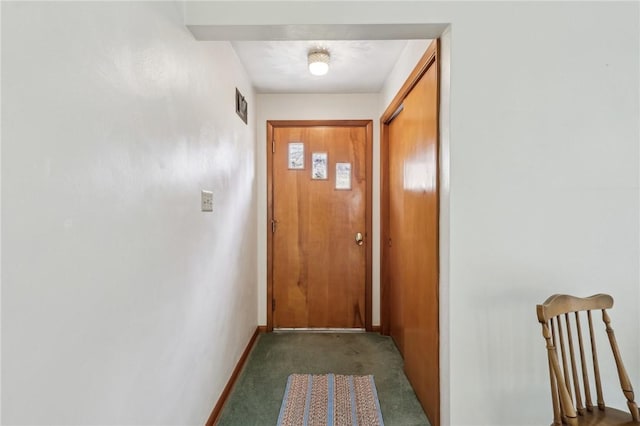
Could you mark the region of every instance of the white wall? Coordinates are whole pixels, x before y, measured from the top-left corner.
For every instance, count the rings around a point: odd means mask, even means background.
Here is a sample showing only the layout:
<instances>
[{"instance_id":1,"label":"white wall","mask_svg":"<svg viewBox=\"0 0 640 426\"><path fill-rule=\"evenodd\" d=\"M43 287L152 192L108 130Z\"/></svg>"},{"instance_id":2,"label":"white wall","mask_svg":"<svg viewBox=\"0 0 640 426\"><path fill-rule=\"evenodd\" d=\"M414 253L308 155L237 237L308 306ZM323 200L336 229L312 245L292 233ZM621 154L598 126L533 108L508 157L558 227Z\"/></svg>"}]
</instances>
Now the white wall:
<instances>
[{"instance_id":1,"label":"white wall","mask_svg":"<svg viewBox=\"0 0 640 426\"><path fill-rule=\"evenodd\" d=\"M433 40L425 39L427 40L408 40L406 45L386 79L380 91L380 111L378 115L381 116L394 98L423 55Z\"/></svg>"},{"instance_id":2,"label":"white wall","mask_svg":"<svg viewBox=\"0 0 640 426\"><path fill-rule=\"evenodd\" d=\"M2 181L2 148L1 150L2 142L2 136L1 138L2 130L2 101L1 103L2 95L2 82L0 77L0 239L1 241L2 229L2 199L1 195ZM2 349L1 329L2 319L2 272L2 262L0 261L0 425L2 422L2 390L1 381ZM2 6L0 3L0 24L2 21ZM0 260L2 259L2 245L0 240ZM2 32L0 27L0 46L2 46ZM2 68L2 56L0 53L0 71Z\"/></svg>"},{"instance_id":3,"label":"white wall","mask_svg":"<svg viewBox=\"0 0 640 426\"><path fill-rule=\"evenodd\" d=\"M404 2L366 1L332 3L259 1L235 7L217 2L188 4L187 23L228 25L291 24L451 23L450 174L450 229L449 306L450 328L443 331L450 338L450 384L441 391L450 393L450 422L454 425L538 425L550 422L551 412L544 347L534 307L555 291L587 296L604 290L617 299L613 317L626 363L636 387L640 386L639 297L639 99L639 28L637 3L589 2ZM607 398L615 406L625 405L619 392L615 391Z\"/></svg>"},{"instance_id":4,"label":"white wall","mask_svg":"<svg viewBox=\"0 0 640 426\"><path fill-rule=\"evenodd\" d=\"M374 188L372 196L374 206L379 205L380 192L378 183L380 178L379 157L379 96L375 94L257 94L257 142L256 173L258 184L258 222L258 316L260 324L266 324L266 255L267 239L266 160L266 151L267 145L266 124L267 120L300 120L369 119L373 120L373 176ZM380 325L380 272L377 266L380 257L379 234L379 209L374 208L372 216L373 235L371 239L374 264L372 280L372 325Z\"/></svg>"},{"instance_id":5,"label":"white wall","mask_svg":"<svg viewBox=\"0 0 640 426\"><path fill-rule=\"evenodd\" d=\"M180 6L171 2L64 2L58 3L2 2L2 391L2 424L203 425L256 325L255 124L255 100L249 80L228 42L196 42L184 26ZM235 86L248 97L250 122L247 127L234 113ZM214 192L214 213L199 212L201 188Z\"/></svg>"},{"instance_id":6,"label":"white wall","mask_svg":"<svg viewBox=\"0 0 640 426\"><path fill-rule=\"evenodd\" d=\"M600 292L611 293L616 300L614 323L633 382L640 387L640 347L636 331L640 324L638 305L638 175L639 120L638 93L638 4L589 3L470 5L467 10L481 25L463 20L452 24L451 106L451 259L450 280L451 356L451 424L544 424L551 416L547 369L539 326L535 321L534 305L555 292L586 296ZM610 358L606 359L607 403L626 408Z\"/></svg>"},{"instance_id":7,"label":"white wall","mask_svg":"<svg viewBox=\"0 0 640 426\"><path fill-rule=\"evenodd\" d=\"M449 26L440 37L440 109L439 126L440 172L439 189L440 193L439 262L440 285L438 297L441 308L439 312L440 342L440 377L441 391L440 395L441 411L441 424L446 425L450 424L450 318L450 312L446 307L450 306L450 252L451 248L450 235L451 230L450 217L450 176L451 122L451 30Z\"/></svg>"}]
</instances>

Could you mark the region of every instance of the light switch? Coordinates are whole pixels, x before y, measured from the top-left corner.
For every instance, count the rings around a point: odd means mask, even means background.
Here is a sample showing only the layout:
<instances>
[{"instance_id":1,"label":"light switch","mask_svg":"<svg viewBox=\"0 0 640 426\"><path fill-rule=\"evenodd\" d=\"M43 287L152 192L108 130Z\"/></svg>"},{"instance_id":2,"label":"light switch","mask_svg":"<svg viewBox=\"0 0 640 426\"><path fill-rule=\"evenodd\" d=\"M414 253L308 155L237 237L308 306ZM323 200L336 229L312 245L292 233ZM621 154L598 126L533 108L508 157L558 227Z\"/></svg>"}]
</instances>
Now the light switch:
<instances>
[{"instance_id":1,"label":"light switch","mask_svg":"<svg viewBox=\"0 0 640 426\"><path fill-rule=\"evenodd\" d=\"M201 210L204 212L212 212L213 210L213 193L210 191L202 190L201 193Z\"/></svg>"}]
</instances>

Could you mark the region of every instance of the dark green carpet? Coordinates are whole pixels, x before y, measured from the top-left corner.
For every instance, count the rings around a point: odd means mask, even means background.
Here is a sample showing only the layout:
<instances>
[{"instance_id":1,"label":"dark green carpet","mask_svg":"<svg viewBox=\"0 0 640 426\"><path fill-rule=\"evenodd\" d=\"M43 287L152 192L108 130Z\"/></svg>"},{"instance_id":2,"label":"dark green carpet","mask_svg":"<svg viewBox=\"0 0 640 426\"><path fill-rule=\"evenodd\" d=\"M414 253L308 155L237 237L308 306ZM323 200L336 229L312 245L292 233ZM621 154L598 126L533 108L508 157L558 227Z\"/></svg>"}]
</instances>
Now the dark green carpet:
<instances>
[{"instance_id":1,"label":"dark green carpet","mask_svg":"<svg viewBox=\"0 0 640 426\"><path fill-rule=\"evenodd\" d=\"M276 424L288 376L293 373L362 375L367 374L374 375L385 426L407 426L430 425L402 369L403 361L391 338L374 333L267 333L260 336L223 410L218 425L267 426Z\"/></svg>"}]
</instances>

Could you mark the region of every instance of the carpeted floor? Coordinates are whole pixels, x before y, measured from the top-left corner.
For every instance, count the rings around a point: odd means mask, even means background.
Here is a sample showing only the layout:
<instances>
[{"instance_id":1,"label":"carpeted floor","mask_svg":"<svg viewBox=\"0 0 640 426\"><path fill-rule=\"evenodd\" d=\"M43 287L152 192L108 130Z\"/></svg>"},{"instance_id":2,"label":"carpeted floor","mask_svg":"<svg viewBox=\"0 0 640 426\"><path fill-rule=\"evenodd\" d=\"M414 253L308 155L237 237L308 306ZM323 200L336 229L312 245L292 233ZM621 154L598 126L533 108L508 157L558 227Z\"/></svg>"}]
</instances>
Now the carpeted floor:
<instances>
[{"instance_id":1,"label":"carpeted floor","mask_svg":"<svg viewBox=\"0 0 640 426\"><path fill-rule=\"evenodd\" d=\"M288 375L294 373L310 373L315 374L332 373L350 375L361 375L370 374L374 376L385 426L407 426L430 425L402 369L403 361L391 338L374 333L297 333L271 333L261 334L222 412L218 425L267 426L276 425Z\"/></svg>"}]
</instances>

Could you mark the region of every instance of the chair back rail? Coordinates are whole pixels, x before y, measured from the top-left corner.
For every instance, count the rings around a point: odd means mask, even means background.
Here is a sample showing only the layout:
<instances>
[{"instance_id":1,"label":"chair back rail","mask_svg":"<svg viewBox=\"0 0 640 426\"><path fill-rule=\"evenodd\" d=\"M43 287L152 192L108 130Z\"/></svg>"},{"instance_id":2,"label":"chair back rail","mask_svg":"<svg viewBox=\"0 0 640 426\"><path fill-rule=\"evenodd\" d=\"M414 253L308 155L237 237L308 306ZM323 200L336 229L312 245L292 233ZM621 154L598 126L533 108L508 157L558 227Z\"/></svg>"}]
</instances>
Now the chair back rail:
<instances>
[{"instance_id":1,"label":"chair back rail","mask_svg":"<svg viewBox=\"0 0 640 426\"><path fill-rule=\"evenodd\" d=\"M615 362L621 387L632 419L636 422L640 422L640 418L637 405L634 400L634 393L620 353L607 309L613 307L613 298L605 294L598 294L590 297L582 298L566 295L553 295L542 304L537 306L537 317L542 326L542 333L546 343L550 376L550 383L554 420L553 425L567 424L577 426L580 417L596 408L592 402L591 383L595 383L597 410L605 410L600 371L592 315L592 311L601 311L603 320ZM591 352L590 359L594 375L590 378L587 352ZM584 333L582 320L586 317L588 333ZM588 336L589 341L586 345L584 336Z\"/></svg>"}]
</instances>

